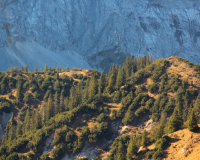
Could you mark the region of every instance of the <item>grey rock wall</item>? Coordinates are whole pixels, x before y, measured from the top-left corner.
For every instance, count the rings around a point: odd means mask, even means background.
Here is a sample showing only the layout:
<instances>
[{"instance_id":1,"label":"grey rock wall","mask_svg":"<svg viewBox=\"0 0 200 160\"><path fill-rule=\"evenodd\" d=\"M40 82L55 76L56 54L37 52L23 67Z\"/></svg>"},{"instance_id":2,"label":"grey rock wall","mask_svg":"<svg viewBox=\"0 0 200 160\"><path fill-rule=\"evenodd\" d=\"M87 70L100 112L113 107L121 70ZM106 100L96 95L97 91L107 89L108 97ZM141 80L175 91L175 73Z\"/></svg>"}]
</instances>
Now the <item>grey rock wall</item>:
<instances>
[{"instance_id":1,"label":"grey rock wall","mask_svg":"<svg viewBox=\"0 0 200 160\"><path fill-rule=\"evenodd\" d=\"M155 58L164 58L173 55L184 57L196 63L200 63L199 55L200 47L200 0L147 0L142 0L138 1L130 0L0 0L1 7L0 22L0 47L4 46L8 43L23 42L35 42L39 45L51 51L56 52L68 51L70 52L74 51L87 58L92 67L103 68L99 64L102 60L107 58L108 54L110 58L110 52L104 56L97 56L104 51L111 50L117 47L117 51L112 53L114 55L118 53L127 53L135 56L149 54L154 55ZM93 56L100 58L94 61Z\"/></svg>"}]
</instances>

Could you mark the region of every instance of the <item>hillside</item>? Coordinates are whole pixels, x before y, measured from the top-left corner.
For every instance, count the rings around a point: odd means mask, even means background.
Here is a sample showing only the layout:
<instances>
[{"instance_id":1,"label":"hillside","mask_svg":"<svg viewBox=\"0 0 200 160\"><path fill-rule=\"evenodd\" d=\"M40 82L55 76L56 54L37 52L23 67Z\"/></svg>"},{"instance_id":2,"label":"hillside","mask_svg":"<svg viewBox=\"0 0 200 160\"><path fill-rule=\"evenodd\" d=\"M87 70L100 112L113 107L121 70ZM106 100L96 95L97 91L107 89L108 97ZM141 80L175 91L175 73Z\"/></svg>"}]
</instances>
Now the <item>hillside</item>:
<instances>
[{"instance_id":1,"label":"hillside","mask_svg":"<svg viewBox=\"0 0 200 160\"><path fill-rule=\"evenodd\" d=\"M38 71L36 67L35 72L28 72L28 66L17 68L10 68L8 71L0 73L0 132L3 137L0 143L0 159L5 160L20 159L30 159L55 160L60 159L67 160L106 159L104 160L147 159L181 159L198 158L198 150L199 134L197 124L200 123L200 99L199 95L200 85L200 66L192 63L183 58L173 56L166 59L159 59L153 62L151 56L144 56L137 59L132 57L126 59L123 65L113 64L108 73L101 72L91 69L66 68L64 69L45 66L44 71Z\"/></svg>"}]
</instances>

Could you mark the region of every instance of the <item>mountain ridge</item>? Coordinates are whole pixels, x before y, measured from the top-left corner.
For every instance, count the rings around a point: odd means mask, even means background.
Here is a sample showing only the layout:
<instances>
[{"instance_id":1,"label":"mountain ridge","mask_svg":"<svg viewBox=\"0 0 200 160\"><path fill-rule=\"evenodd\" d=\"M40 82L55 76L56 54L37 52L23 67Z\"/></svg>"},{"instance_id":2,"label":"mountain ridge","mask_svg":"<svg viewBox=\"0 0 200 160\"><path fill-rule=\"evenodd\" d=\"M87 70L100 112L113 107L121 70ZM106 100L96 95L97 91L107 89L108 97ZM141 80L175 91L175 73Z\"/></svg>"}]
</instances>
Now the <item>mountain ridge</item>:
<instances>
[{"instance_id":1,"label":"mountain ridge","mask_svg":"<svg viewBox=\"0 0 200 160\"><path fill-rule=\"evenodd\" d=\"M54 53L66 52L66 58L68 53L76 52L84 57L86 62L92 65L91 67L101 70L105 70L104 66L100 65L102 59L108 62L106 69L108 70L113 62L109 62L110 56L109 52L98 61L95 62L92 60L94 56L99 56L99 53L118 48L117 53L123 53L137 57L149 54L154 56L155 59L162 58L166 58L172 55L178 56L186 58L195 63L200 63L198 58L199 54L200 35L199 28L200 23L199 4L198 0L190 1L186 0L168 1L145 0L139 1L135 1L103 0L99 1L71 0L48 1L34 0L30 1L22 0L1 0L0 29L0 46L3 47L9 43L21 42L36 43L38 48L42 47ZM24 63L28 64L31 58L31 55ZM2 53L3 57L7 53ZM56 65L54 61L51 65ZM18 62L12 65L18 65ZM119 55L118 58L124 57ZM116 56L113 52L112 56ZM76 63L73 65L76 67ZM4 71L7 67L5 69L1 67Z\"/></svg>"}]
</instances>

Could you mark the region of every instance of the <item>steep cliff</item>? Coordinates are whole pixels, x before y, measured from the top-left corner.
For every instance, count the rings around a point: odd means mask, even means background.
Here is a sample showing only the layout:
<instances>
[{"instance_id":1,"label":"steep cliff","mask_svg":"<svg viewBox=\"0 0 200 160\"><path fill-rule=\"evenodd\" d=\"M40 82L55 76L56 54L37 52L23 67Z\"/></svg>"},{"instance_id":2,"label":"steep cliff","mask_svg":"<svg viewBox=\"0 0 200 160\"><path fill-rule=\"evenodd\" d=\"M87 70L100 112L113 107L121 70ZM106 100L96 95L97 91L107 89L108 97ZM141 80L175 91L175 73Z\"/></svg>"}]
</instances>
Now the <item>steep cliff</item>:
<instances>
[{"instance_id":1,"label":"steep cliff","mask_svg":"<svg viewBox=\"0 0 200 160\"><path fill-rule=\"evenodd\" d=\"M9 43L24 42L35 43L39 46L45 48L54 53L66 53L58 56L68 58L68 54L74 52L78 53L86 58L81 60L84 64L88 62L92 67L99 69L106 69L108 66L101 62L106 61L108 65L113 62L120 62L119 58L126 57L125 55L130 54L135 56L147 54L151 54L156 58L167 57L171 55L175 55L187 58L192 62L200 63L198 58L200 46L200 2L197 0L166 0L147 0L136 1L124 0L59 0L55 1L49 0L1 0L0 31L0 47L4 47L6 51L1 51L1 56L6 56L9 49ZM23 63L28 63L31 56L23 60ZM55 65L60 64L53 61L49 64ZM37 60L32 65L37 65ZM18 64L12 61L13 65ZM86 66L89 67L88 63Z\"/></svg>"}]
</instances>

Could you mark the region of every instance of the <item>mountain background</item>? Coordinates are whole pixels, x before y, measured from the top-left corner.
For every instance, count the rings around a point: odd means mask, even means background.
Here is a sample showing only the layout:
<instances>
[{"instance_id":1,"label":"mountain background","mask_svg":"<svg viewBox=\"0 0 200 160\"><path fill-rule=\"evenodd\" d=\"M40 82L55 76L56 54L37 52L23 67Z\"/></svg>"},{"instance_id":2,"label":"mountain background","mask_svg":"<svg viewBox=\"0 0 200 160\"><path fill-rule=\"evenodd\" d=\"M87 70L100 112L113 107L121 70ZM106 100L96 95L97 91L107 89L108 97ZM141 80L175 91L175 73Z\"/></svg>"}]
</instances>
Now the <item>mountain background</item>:
<instances>
[{"instance_id":1,"label":"mountain background","mask_svg":"<svg viewBox=\"0 0 200 160\"><path fill-rule=\"evenodd\" d=\"M28 64L29 70L33 70L36 66L43 69L45 64L51 66L55 66L59 65L65 68L68 63L69 67L90 68L95 68L99 70L107 70L113 62L122 64L128 55L136 56L153 55L154 59L168 57L172 55L178 56L189 59L192 62L200 64L200 60L198 57L200 49L200 2L197 0L158 0L143 0L139 1L125 0L59 0L55 1L51 0L0 0L0 71L6 70L12 66L19 66Z\"/></svg>"}]
</instances>

